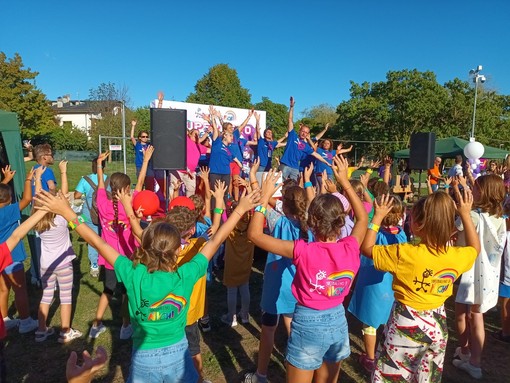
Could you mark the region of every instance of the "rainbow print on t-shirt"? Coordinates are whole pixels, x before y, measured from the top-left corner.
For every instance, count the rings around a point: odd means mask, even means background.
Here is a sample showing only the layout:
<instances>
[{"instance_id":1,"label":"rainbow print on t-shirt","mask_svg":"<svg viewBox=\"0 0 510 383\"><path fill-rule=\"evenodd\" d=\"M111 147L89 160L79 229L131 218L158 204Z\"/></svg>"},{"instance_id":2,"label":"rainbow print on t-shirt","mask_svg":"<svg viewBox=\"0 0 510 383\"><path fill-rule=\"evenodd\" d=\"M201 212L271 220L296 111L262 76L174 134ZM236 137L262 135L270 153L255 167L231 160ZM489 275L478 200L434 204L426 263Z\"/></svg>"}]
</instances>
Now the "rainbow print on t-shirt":
<instances>
[{"instance_id":1,"label":"rainbow print on t-shirt","mask_svg":"<svg viewBox=\"0 0 510 383\"><path fill-rule=\"evenodd\" d=\"M457 271L455 269L447 268L449 269L444 269L434 274L433 278L444 279L449 279L452 284L457 279L458 275Z\"/></svg>"},{"instance_id":2,"label":"rainbow print on t-shirt","mask_svg":"<svg viewBox=\"0 0 510 383\"><path fill-rule=\"evenodd\" d=\"M440 271L434 274L432 278L432 287L431 292L434 293L443 294L447 292L457 278L458 274L457 270L449 268Z\"/></svg>"},{"instance_id":3,"label":"rainbow print on t-shirt","mask_svg":"<svg viewBox=\"0 0 510 383\"><path fill-rule=\"evenodd\" d=\"M350 270L344 270L339 272L335 272L329 275L327 278L329 282L328 284L327 295L330 296L337 296L341 295L346 288L349 288L354 277L354 272Z\"/></svg>"},{"instance_id":4,"label":"rainbow print on t-shirt","mask_svg":"<svg viewBox=\"0 0 510 383\"><path fill-rule=\"evenodd\" d=\"M149 314L148 319L150 321L154 321L164 319L169 319L174 318L176 311L178 315L187 304L187 300L183 297L170 293L162 299L154 303L150 306L150 310L155 310ZM167 305L175 309L170 312L163 312Z\"/></svg>"}]
</instances>

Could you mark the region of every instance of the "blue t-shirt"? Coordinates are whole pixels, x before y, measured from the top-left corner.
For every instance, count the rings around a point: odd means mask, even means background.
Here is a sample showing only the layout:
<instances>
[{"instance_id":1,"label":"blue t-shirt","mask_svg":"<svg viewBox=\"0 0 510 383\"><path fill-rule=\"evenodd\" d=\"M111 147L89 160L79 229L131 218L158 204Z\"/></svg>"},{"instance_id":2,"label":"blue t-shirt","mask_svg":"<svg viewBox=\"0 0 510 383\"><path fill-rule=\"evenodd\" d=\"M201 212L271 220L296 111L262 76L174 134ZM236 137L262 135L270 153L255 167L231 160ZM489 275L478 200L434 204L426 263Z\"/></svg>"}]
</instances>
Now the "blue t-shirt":
<instances>
[{"instance_id":1,"label":"blue t-shirt","mask_svg":"<svg viewBox=\"0 0 510 383\"><path fill-rule=\"evenodd\" d=\"M142 143L138 141L137 142L134 146L135 154L135 165L137 169L141 169L143 162L143 158L144 150L146 150L149 145L149 143Z\"/></svg>"},{"instance_id":2,"label":"blue t-shirt","mask_svg":"<svg viewBox=\"0 0 510 383\"><path fill-rule=\"evenodd\" d=\"M53 170L49 167L46 167L46 169L42 175L41 177L42 189L46 191L49 191L48 181L53 181L57 186L57 181L54 174ZM35 195L35 183L32 183L32 195ZM34 170L40 167L42 165L38 164L34 166Z\"/></svg>"},{"instance_id":3,"label":"blue t-shirt","mask_svg":"<svg viewBox=\"0 0 510 383\"><path fill-rule=\"evenodd\" d=\"M333 172L331 167L318 160L314 158L314 172L317 173L322 173L325 169L329 177L332 176ZM332 164L333 158L336 154L336 151L329 151L321 148L317 148L317 153L330 164Z\"/></svg>"},{"instance_id":4,"label":"blue t-shirt","mask_svg":"<svg viewBox=\"0 0 510 383\"><path fill-rule=\"evenodd\" d=\"M0 243L5 242L12 234L15 229L19 227L21 216L19 202L17 202L6 206L0 209ZM25 260L27 256L23 243L21 240L11 252L12 258L14 262L21 262Z\"/></svg>"},{"instance_id":5,"label":"blue t-shirt","mask_svg":"<svg viewBox=\"0 0 510 383\"><path fill-rule=\"evenodd\" d=\"M295 169L299 169L300 161L310 154L314 151L312 147L305 141L300 139L296 132L293 130L288 133L287 143L286 148L280 162L285 165Z\"/></svg>"},{"instance_id":6,"label":"blue t-shirt","mask_svg":"<svg viewBox=\"0 0 510 383\"><path fill-rule=\"evenodd\" d=\"M264 138L259 138L257 145L257 155L260 160L260 164L259 171L268 171L271 169L272 161L272 156L275 149L278 143L277 141L269 141Z\"/></svg>"},{"instance_id":7,"label":"blue t-shirt","mask_svg":"<svg viewBox=\"0 0 510 383\"><path fill-rule=\"evenodd\" d=\"M233 141L230 146L232 153L236 159L237 158L242 164L243 160L243 153L247 142L248 142L245 138L241 137L240 133L238 129L235 129L233 133Z\"/></svg>"},{"instance_id":8,"label":"blue t-shirt","mask_svg":"<svg viewBox=\"0 0 510 383\"><path fill-rule=\"evenodd\" d=\"M219 135L212 143L210 161L209 160L210 174L230 174L230 163L233 161L234 157L229 147L223 143L222 139Z\"/></svg>"},{"instance_id":9,"label":"blue t-shirt","mask_svg":"<svg viewBox=\"0 0 510 383\"><path fill-rule=\"evenodd\" d=\"M92 207L92 198L94 190L93 189L84 177L82 177L79 182L75 189L75 191L82 193L85 197L85 203L83 204L82 213L90 220L90 215L89 206ZM98 183L98 178L97 174L92 173L88 175L88 176L95 185L99 184ZM108 175L103 174L103 180L105 181Z\"/></svg>"}]
</instances>

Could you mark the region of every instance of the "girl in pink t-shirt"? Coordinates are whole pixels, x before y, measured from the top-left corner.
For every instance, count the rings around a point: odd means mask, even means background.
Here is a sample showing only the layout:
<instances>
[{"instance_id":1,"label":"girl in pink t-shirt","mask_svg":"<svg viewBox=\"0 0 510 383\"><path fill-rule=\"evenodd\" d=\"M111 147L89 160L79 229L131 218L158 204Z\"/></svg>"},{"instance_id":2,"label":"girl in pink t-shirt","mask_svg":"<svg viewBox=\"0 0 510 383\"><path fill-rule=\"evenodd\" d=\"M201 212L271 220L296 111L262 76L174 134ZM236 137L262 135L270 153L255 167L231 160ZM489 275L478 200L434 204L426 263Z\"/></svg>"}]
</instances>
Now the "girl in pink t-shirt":
<instances>
[{"instance_id":1,"label":"girl in pink t-shirt","mask_svg":"<svg viewBox=\"0 0 510 383\"><path fill-rule=\"evenodd\" d=\"M287 352L287 381L296 382L311 382L314 376L316 381L336 382L340 371L340 362L349 356L350 352L348 330L342 303L360 266L360 252L359 248L367 229L368 217L361 201L351 186L347 177L348 162L341 156L334 158L334 174L353 208L356 220L350 236L338 240L344 221L345 214L341 201L331 194L320 195L313 199L308 210L308 224L316 240L308 243L302 240L288 241L277 239L263 233L263 227L266 197L262 199L263 204L257 207L253 218L248 232L249 238L255 245L265 250L293 259L296 271L292 285L292 292L297 300L293 318ZM272 195L278 186L275 182L280 174L271 171L264 182L262 189L263 196Z\"/></svg>"},{"instance_id":2,"label":"girl in pink t-shirt","mask_svg":"<svg viewBox=\"0 0 510 383\"><path fill-rule=\"evenodd\" d=\"M109 178L111 191L107 192L104 185L102 163L108 157L109 151L98 156L97 162L98 186L96 200L101 229L101 236L107 244L114 248L120 254L130 257L139 245L132 232L129 218L122 205L117 199L117 192L122 191L129 192L131 187L131 180L126 174L118 172L111 174ZM96 338L101 334L106 331L106 327L102 324L102 319L107 308L117 287L123 292L123 302L122 309L123 323L120 333L120 339L129 339L133 333L127 309L126 291L123 285L118 281L112 266L99 253L98 262L102 269L101 274L104 287L97 307L95 319L89 333L89 338ZM143 153L143 162L133 196L142 190L149 161L155 148L149 146Z\"/></svg>"}]
</instances>

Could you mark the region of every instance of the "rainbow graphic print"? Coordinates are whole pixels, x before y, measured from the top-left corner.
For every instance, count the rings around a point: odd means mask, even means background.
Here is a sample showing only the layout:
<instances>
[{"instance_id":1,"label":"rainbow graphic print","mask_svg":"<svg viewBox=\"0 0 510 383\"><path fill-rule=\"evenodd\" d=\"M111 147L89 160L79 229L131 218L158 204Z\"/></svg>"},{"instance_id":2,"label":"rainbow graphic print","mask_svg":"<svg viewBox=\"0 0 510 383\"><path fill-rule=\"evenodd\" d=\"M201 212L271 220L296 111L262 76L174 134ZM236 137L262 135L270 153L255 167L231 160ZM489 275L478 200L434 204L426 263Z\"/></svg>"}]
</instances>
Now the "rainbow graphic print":
<instances>
[{"instance_id":1,"label":"rainbow graphic print","mask_svg":"<svg viewBox=\"0 0 510 383\"><path fill-rule=\"evenodd\" d=\"M432 287L431 292L442 294L448 291L449 287L453 286L454 281L458 278L458 272L454 269L448 268L440 271L434 274L432 278Z\"/></svg>"},{"instance_id":2,"label":"rainbow graphic print","mask_svg":"<svg viewBox=\"0 0 510 383\"><path fill-rule=\"evenodd\" d=\"M149 309L153 311L149 314L148 319L150 321L155 321L165 319L172 319L175 315L180 313L187 303L187 300L183 297L170 293L162 299L152 304ZM171 312L167 312L168 309L171 309Z\"/></svg>"},{"instance_id":3,"label":"rainbow graphic print","mask_svg":"<svg viewBox=\"0 0 510 383\"><path fill-rule=\"evenodd\" d=\"M342 294L344 290L350 287L355 274L350 270L343 270L345 271L336 272L331 274L327 277L328 281L327 296L338 296Z\"/></svg>"}]
</instances>

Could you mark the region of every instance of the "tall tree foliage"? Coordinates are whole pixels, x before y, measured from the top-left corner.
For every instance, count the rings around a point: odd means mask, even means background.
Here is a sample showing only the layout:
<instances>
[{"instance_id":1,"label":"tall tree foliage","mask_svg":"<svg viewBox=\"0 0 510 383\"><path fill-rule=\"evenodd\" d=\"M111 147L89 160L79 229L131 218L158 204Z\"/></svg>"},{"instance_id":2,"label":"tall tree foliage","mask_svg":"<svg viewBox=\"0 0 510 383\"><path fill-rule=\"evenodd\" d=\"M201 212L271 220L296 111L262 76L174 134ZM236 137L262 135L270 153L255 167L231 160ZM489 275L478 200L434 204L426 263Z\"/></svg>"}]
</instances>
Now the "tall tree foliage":
<instances>
[{"instance_id":1,"label":"tall tree foliage","mask_svg":"<svg viewBox=\"0 0 510 383\"><path fill-rule=\"evenodd\" d=\"M25 68L20 55L16 53L13 58L8 58L4 52L0 52L0 109L10 111L17 113L22 136L29 139L39 134L48 134L57 126L54 118L54 114L44 93L35 86L35 79L39 73L31 70L30 68Z\"/></svg>"},{"instance_id":2,"label":"tall tree foliage","mask_svg":"<svg viewBox=\"0 0 510 383\"><path fill-rule=\"evenodd\" d=\"M376 154L389 153L408 146L411 134L418 132L434 132L438 138L453 136L468 138L471 128L474 94L474 87L467 82L455 79L442 85L437 82L435 74L429 71L423 72L413 70L391 71L387 73L386 81L371 83L366 82L361 84L351 82L351 99L342 103L337 107L338 121L333 131L337 138L364 141L377 141L369 145L368 150ZM482 143L490 144L490 137L508 137L509 119L508 97L499 95L480 86L478 97L475 135Z\"/></svg>"},{"instance_id":3,"label":"tall tree foliage","mask_svg":"<svg viewBox=\"0 0 510 383\"><path fill-rule=\"evenodd\" d=\"M301 120L304 124L308 125L311 129L312 133L317 133L321 131L328 123L332 127L336 122L339 117L334 107L325 103L305 109L302 113L303 117Z\"/></svg>"},{"instance_id":4,"label":"tall tree foliage","mask_svg":"<svg viewBox=\"0 0 510 383\"><path fill-rule=\"evenodd\" d=\"M248 89L242 87L236 70L231 68L226 64L219 64L210 68L207 74L206 74L195 84L195 92L190 94L187 98L186 102L242 108L251 108L251 96Z\"/></svg>"},{"instance_id":5,"label":"tall tree foliage","mask_svg":"<svg viewBox=\"0 0 510 383\"><path fill-rule=\"evenodd\" d=\"M254 104L254 108L257 110L261 110L266 112L266 126L272 128L275 137L280 137L285 134L287 130L288 116L288 108L285 104L276 103L272 101L267 97L262 97L262 100L258 103Z\"/></svg>"},{"instance_id":6,"label":"tall tree foliage","mask_svg":"<svg viewBox=\"0 0 510 383\"><path fill-rule=\"evenodd\" d=\"M90 145L92 149L97 149L98 145L98 136L122 137L122 102L125 105L130 103L130 99L128 93L128 88L125 86L118 86L113 83L109 82L107 83L102 83L97 87L89 90L89 100L91 107L98 115L98 119L94 121L91 131L91 136ZM129 134L130 125L129 112L126 106L126 134Z\"/></svg>"}]
</instances>

